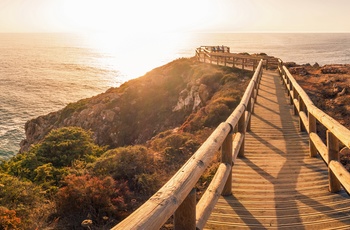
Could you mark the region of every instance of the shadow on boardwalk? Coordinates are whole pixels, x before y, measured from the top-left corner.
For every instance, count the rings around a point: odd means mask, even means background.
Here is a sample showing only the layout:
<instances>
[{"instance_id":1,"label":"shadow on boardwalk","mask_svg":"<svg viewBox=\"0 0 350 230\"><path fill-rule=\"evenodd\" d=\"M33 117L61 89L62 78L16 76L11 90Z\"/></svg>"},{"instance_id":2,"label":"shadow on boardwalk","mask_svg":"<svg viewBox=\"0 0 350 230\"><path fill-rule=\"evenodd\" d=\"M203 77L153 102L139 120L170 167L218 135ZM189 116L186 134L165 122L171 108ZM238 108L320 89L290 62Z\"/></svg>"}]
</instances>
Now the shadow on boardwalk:
<instances>
[{"instance_id":1,"label":"shadow on boardwalk","mask_svg":"<svg viewBox=\"0 0 350 230\"><path fill-rule=\"evenodd\" d=\"M255 113L252 117L251 132L248 132L246 138L245 157L236 160L233 170L233 196L220 198L207 224L206 229L230 229L234 228L261 229L309 229L342 228L346 229L350 222L349 200L344 191L338 194L328 193L328 177L327 168L320 158L309 158L308 135L299 132L298 119L293 113L292 108L289 104L279 78L276 73L266 71L263 76L255 109Z\"/></svg>"}]
</instances>

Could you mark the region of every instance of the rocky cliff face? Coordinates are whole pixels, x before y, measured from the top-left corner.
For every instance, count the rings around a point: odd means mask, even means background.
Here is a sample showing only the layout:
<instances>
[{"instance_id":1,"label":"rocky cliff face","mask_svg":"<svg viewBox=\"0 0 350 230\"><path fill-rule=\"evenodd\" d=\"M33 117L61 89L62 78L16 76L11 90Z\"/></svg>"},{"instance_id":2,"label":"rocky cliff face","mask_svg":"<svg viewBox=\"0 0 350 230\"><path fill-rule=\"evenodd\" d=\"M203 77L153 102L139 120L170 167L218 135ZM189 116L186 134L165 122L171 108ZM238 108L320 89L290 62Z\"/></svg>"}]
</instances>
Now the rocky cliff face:
<instances>
[{"instance_id":1,"label":"rocky cliff face","mask_svg":"<svg viewBox=\"0 0 350 230\"><path fill-rule=\"evenodd\" d=\"M91 98L81 100L75 103L69 104L62 110L28 121L25 126L26 139L21 142L21 152L28 150L32 144L37 143L44 138L49 131L56 128L66 126L78 126L93 131L96 143L100 145L107 145L112 148L126 145L143 143L159 132L181 125L189 114L205 105L212 96L214 92L214 85L200 79L205 75L215 74L219 67L199 63L193 58L189 59L182 59L176 60L164 66L154 69L142 77L127 82L117 88L112 88L101 94Z\"/></svg>"}]
</instances>

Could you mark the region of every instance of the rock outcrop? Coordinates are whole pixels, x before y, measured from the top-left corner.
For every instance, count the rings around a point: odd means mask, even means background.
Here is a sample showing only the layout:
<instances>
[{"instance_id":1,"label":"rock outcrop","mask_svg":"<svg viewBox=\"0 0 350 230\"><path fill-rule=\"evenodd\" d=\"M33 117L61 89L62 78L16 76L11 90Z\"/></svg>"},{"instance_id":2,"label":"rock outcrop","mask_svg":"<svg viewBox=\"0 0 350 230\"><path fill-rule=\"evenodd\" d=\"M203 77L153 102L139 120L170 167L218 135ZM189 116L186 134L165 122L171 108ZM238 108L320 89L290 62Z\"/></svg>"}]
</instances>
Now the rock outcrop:
<instances>
[{"instance_id":1,"label":"rock outcrop","mask_svg":"<svg viewBox=\"0 0 350 230\"><path fill-rule=\"evenodd\" d=\"M338 65L327 65L321 68L321 72L324 74L346 74L347 72L347 70L346 66Z\"/></svg>"}]
</instances>

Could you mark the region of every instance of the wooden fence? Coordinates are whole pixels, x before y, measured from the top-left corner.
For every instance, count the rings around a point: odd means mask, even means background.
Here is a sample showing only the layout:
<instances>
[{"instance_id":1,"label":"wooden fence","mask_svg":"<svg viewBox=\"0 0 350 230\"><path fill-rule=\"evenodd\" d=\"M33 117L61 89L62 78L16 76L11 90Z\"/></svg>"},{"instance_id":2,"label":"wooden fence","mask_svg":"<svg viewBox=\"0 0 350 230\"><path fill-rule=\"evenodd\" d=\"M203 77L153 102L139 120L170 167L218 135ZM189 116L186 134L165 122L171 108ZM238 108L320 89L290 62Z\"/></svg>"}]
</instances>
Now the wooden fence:
<instances>
[{"instance_id":1,"label":"wooden fence","mask_svg":"<svg viewBox=\"0 0 350 230\"><path fill-rule=\"evenodd\" d=\"M233 67L238 66L242 69L244 69L248 67L253 69L254 72L260 60L263 60L263 65L265 69L271 68L276 69L278 66L278 60L279 59L267 56L257 56L240 54L230 53L230 48L223 46L222 51L223 52L213 51L212 46L202 46L196 49L196 56L199 61L214 64Z\"/></svg>"},{"instance_id":2,"label":"wooden fence","mask_svg":"<svg viewBox=\"0 0 350 230\"><path fill-rule=\"evenodd\" d=\"M306 131L309 135L310 156L315 157L318 152L328 166L329 176L329 190L332 192L338 192L341 188L341 184L348 193L350 192L350 174L339 161L339 142L343 143L346 147L350 148L350 131L324 112L315 106L306 93L295 80L281 60L279 60L279 65L278 69L281 77L287 90L288 95L290 99L290 104L294 105L294 113L299 116L299 123L300 131ZM324 142L318 134L317 126L317 122L326 128L326 141Z\"/></svg>"},{"instance_id":3,"label":"wooden fence","mask_svg":"<svg viewBox=\"0 0 350 230\"><path fill-rule=\"evenodd\" d=\"M244 94L240 103L226 121L220 124L210 136L185 164L181 167L173 177L145 203L128 217L113 228L113 230L122 229L159 229L174 213L174 229L202 229L210 215L220 195L231 195L232 175L232 166L237 156L244 156L244 146L245 132L250 130L250 120L258 92L259 85L263 69L263 61L261 60L257 66L256 70ZM221 148L222 160L210 184L197 204L196 203L196 193L194 189L197 182L205 170L211 162L214 155Z\"/></svg>"}]
</instances>

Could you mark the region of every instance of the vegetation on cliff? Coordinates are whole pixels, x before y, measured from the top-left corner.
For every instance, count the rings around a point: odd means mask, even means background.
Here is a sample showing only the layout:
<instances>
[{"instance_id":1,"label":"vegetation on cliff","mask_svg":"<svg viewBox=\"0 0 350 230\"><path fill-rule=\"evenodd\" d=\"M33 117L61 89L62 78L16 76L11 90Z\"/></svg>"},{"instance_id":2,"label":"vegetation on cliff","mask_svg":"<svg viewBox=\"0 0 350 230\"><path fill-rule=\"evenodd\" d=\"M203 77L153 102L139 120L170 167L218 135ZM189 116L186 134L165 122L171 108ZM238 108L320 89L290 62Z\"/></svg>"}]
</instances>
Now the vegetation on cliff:
<instances>
[{"instance_id":1,"label":"vegetation on cliff","mask_svg":"<svg viewBox=\"0 0 350 230\"><path fill-rule=\"evenodd\" d=\"M173 174L198 148L218 124L226 119L238 103L252 73L248 71L232 68L215 66L198 62L193 58L177 60L151 71L144 76L125 83L119 87L110 89L102 94L70 104L62 110L29 121L26 125L26 140L22 142L22 151L16 156L0 165L0 229L40 229L46 227L65 229L95 229L111 227L139 206L163 185ZM202 187L211 176L211 169L215 167L215 162L200 181L198 187Z\"/></svg>"},{"instance_id":2,"label":"vegetation on cliff","mask_svg":"<svg viewBox=\"0 0 350 230\"><path fill-rule=\"evenodd\" d=\"M350 130L350 65L346 64L338 65L340 64L327 65L321 66L316 63L312 66L310 64L300 65L293 63L286 63L290 71L302 87L307 93L315 105ZM350 150L341 143L340 144L340 161L350 172ZM325 142L326 132L326 128L320 124L318 124L318 130L319 134Z\"/></svg>"}]
</instances>

